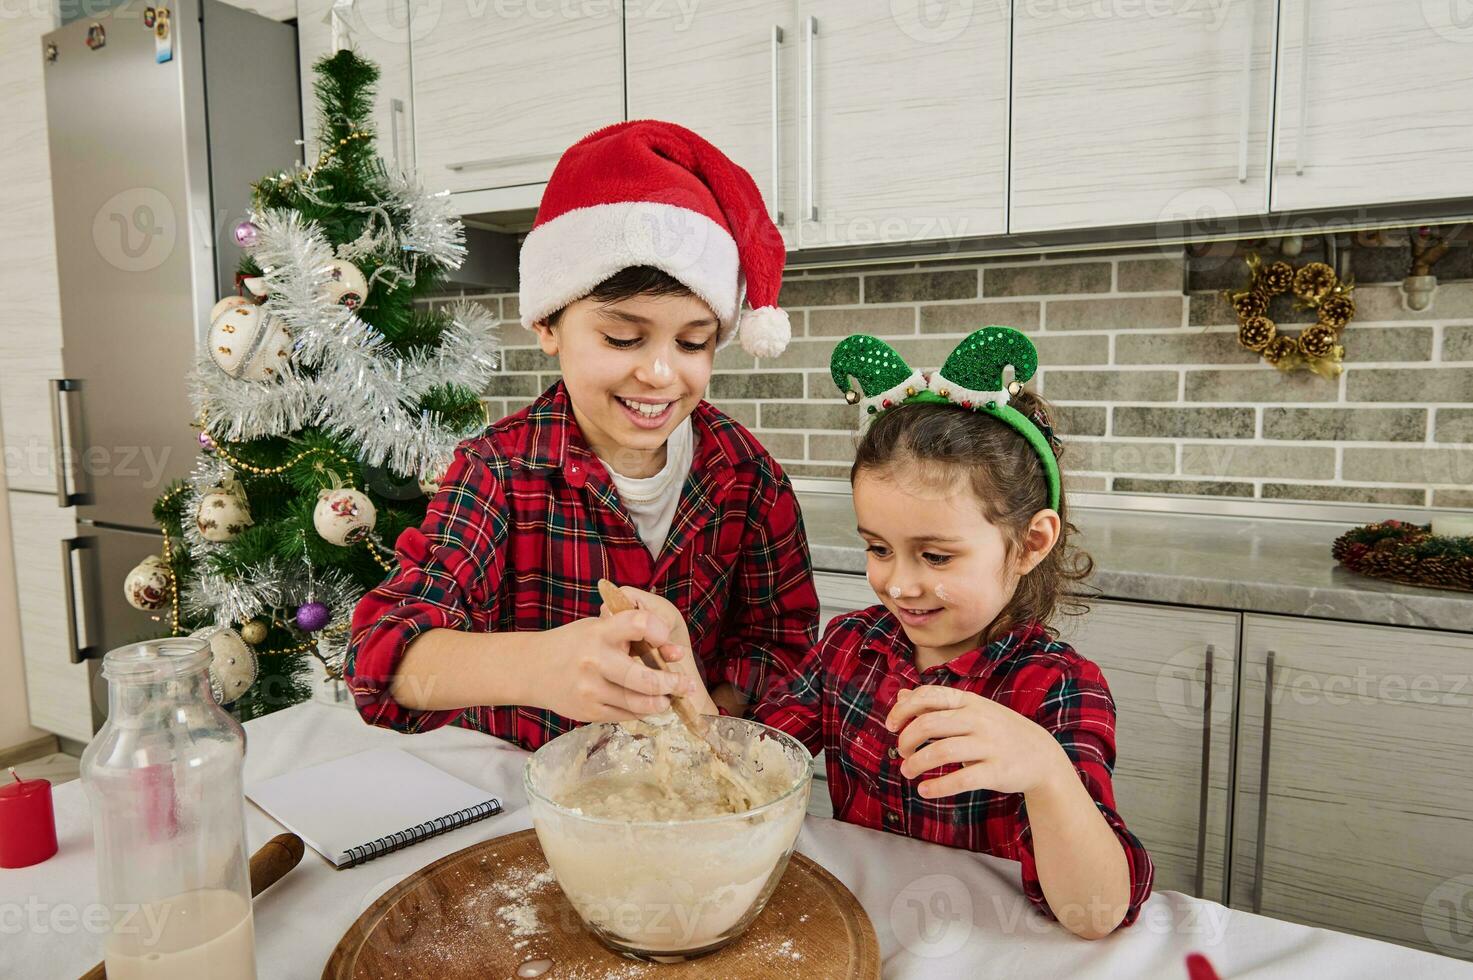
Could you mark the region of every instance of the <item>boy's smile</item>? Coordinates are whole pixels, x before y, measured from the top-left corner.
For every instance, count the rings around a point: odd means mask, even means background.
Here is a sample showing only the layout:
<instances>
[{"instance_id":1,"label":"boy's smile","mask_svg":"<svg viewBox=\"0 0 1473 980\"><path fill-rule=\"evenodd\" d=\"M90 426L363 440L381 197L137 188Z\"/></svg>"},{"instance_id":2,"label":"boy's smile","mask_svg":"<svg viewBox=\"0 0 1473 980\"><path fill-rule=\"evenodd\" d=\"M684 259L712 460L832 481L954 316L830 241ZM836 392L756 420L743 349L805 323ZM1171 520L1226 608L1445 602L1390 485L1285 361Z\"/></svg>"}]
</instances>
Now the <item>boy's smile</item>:
<instances>
[{"instance_id":1,"label":"boy's smile","mask_svg":"<svg viewBox=\"0 0 1473 980\"><path fill-rule=\"evenodd\" d=\"M576 421L594 453L620 475L639 478L654 475L664 466L666 443L671 433L692 413L709 383L719 323L709 306L693 295L635 296L609 303L583 298L563 309L555 325L536 324L542 351L558 357Z\"/></svg>"}]
</instances>

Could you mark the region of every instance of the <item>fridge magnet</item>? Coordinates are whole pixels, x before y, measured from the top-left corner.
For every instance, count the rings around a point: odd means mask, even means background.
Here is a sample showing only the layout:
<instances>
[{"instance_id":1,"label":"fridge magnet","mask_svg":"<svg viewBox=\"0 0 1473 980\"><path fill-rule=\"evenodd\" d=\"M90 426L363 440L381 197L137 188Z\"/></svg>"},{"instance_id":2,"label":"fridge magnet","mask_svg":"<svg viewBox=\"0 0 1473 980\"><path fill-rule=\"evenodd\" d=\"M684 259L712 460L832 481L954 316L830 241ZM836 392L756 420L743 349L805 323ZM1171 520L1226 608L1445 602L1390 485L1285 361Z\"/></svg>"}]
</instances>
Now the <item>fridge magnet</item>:
<instances>
[{"instance_id":1,"label":"fridge magnet","mask_svg":"<svg viewBox=\"0 0 1473 980\"><path fill-rule=\"evenodd\" d=\"M173 56L173 41L168 7L160 6L155 10L155 57L156 63L163 63L171 61Z\"/></svg>"}]
</instances>

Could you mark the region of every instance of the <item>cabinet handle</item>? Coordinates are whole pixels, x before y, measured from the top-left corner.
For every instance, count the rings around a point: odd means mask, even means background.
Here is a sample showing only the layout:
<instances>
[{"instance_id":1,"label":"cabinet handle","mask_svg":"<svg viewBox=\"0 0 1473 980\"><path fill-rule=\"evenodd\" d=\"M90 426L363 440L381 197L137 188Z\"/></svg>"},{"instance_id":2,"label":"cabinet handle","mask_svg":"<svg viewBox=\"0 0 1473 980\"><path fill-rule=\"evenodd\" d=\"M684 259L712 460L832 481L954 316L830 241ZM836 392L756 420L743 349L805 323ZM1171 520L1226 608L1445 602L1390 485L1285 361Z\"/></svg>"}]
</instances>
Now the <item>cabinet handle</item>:
<instances>
[{"instance_id":1,"label":"cabinet handle","mask_svg":"<svg viewBox=\"0 0 1473 980\"><path fill-rule=\"evenodd\" d=\"M1248 179L1249 134L1251 119L1252 65L1255 46L1257 0L1247 0L1248 20L1241 73L1241 91L1240 126L1237 181L1245 184Z\"/></svg>"},{"instance_id":2,"label":"cabinet handle","mask_svg":"<svg viewBox=\"0 0 1473 980\"><path fill-rule=\"evenodd\" d=\"M1195 896L1203 899L1205 887L1205 864L1207 841L1207 826L1209 803L1209 776L1211 757L1212 714L1215 648L1209 643L1205 650L1204 677L1204 701L1202 731L1202 754L1199 799L1195 887Z\"/></svg>"},{"instance_id":3,"label":"cabinet handle","mask_svg":"<svg viewBox=\"0 0 1473 980\"><path fill-rule=\"evenodd\" d=\"M85 539L78 538L68 538L60 541L62 568L63 588L67 628L69 662L77 665L87 660L87 655L80 646L79 633L76 611L76 591L72 568L72 554L86 547Z\"/></svg>"},{"instance_id":4,"label":"cabinet handle","mask_svg":"<svg viewBox=\"0 0 1473 980\"><path fill-rule=\"evenodd\" d=\"M816 197L815 172L815 119L816 111L814 90L816 37L818 33L818 23L815 16L810 15L805 22L806 67L805 78L806 106L807 110L805 124L806 166L808 201L807 216L810 221L818 222L818 209Z\"/></svg>"},{"instance_id":5,"label":"cabinet handle","mask_svg":"<svg viewBox=\"0 0 1473 980\"><path fill-rule=\"evenodd\" d=\"M770 44L771 76L771 165L772 169L771 188L771 212L774 223L779 226L784 225L784 215L781 209L780 186L780 48L784 39L784 33L781 26L773 24Z\"/></svg>"},{"instance_id":6,"label":"cabinet handle","mask_svg":"<svg viewBox=\"0 0 1473 980\"><path fill-rule=\"evenodd\" d=\"M1255 848L1255 866L1252 895L1252 911L1256 914L1261 912L1263 888L1269 784L1270 748L1272 725L1272 710L1276 652L1269 650L1266 656L1263 731L1261 751L1256 843Z\"/></svg>"},{"instance_id":7,"label":"cabinet handle","mask_svg":"<svg viewBox=\"0 0 1473 980\"><path fill-rule=\"evenodd\" d=\"M559 158L560 153L535 153L531 154L511 155L500 157L479 159L446 164L446 169L458 172L468 170L477 170L520 165L549 161L553 161Z\"/></svg>"},{"instance_id":8,"label":"cabinet handle","mask_svg":"<svg viewBox=\"0 0 1473 980\"><path fill-rule=\"evenodd\" d=\"M1300 75L1295 164L1295 174L1303 176L1306 167L1307 157L1305 151L1306 129L1306 120L1308 108L1309 60L1311 17L1311 0L1302 0Z\"/></svg>"},{"instance_id":9,"label":"cabinet handle","mask_svg":"<svg viewBox=\"0 0 1473 980\"><path fill-rule=\"evenodd\" d=\"M402 166L400 153L401 145L401 139L399 122L405 111L405 104L403 100L398 98L391 98L390 105L391 144L393 148L393 158L396 166Z\"/></svg>"},{"instance_id":10,"label":"cabinet handle","mask_svg":"<svg viewBox=\"0 0 1473 980\"><path fill-rule=\"evenodd\" d=\"M66 442L67 427L63 426L61 415L61 401L64 392L80 391L79 383L71 379L50 379L51 400L50 404L53 440L53 461L55 472L57 506L64 508L81 502L79 494L70 491L67 484L65 460L70 456Z\"/></svg>"}]
</instances>

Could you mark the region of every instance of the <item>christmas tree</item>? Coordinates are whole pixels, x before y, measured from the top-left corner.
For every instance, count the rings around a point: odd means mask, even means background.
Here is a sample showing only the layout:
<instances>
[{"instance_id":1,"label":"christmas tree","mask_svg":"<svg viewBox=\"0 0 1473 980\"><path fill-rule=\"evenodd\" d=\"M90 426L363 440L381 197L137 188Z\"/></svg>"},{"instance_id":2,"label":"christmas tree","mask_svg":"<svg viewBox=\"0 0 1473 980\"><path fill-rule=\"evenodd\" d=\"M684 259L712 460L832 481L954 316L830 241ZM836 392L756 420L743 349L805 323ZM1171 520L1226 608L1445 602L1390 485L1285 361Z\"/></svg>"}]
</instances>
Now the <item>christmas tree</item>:
<instances>
[{"instance_id":1,"label":"christmas tree","mask_svg":"<svg viewBox=\"0 0 1473 980\"><path fill-rule=\"evenodd\" d=\"M464 231L445 193L431 194L377 157L370 117L378 68L343 49L314 65L322 153L313 165L269 176L254 185L251 217L234 230L243 252L236 294L217 303L190 382L201 451L189 478L169 486L153 506L164 537L163 553L136 568L125 586L131 603L150 612L172 635L201 634L216 651L212 675L217 697L246 719L307 698L312 656L339 677L354 605L392 566L392 543L403 528L418 525L458 442L478 433L486 423L479 397L496 366L495 322L478 303L425 304L464 257Z\"/></svg>"}]
</instances>

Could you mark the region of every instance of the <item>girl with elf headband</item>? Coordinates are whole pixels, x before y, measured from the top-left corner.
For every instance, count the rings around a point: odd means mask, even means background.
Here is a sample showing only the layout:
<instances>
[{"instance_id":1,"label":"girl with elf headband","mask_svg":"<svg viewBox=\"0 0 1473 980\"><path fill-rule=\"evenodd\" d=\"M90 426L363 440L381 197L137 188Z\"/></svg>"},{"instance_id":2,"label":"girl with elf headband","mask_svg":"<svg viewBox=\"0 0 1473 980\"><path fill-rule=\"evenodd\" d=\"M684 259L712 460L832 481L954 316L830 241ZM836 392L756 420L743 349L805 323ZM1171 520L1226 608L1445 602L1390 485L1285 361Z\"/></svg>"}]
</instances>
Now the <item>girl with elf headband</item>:
<instances>
[{"instance_id":1,"label":"girl with elf headband","mask_svg":"<svg viewBox=\"0 0 1473 980\"><path fill-rule=\"evenodd\" d=\"M885 342L863 334L845 338L832 355L831 376L866 421L851 475L858 533L867 545L867 575L879 603L833 620L796 671L754 706L752 717L791 734L825 756L835 816L858 825L1017 860L1026 898L1078 936L1097 939L1134 920L1150 892L1153 870L1149 856L1115 809L1111 777L1115 756L1115 708L1101 670L1062 642L1050 625L1068 584L1089 575L1091 560L1073 546L1048 406L1022 385L1036 373L1036 351L1025 335L994 325L968 335L937 372L915 371ZM639 604L665 617L679 643L684 627L672 607L642 593Z\"/></svg>"}]
</instances>

